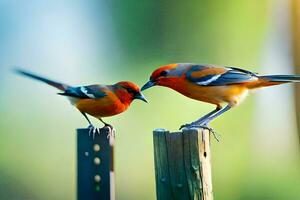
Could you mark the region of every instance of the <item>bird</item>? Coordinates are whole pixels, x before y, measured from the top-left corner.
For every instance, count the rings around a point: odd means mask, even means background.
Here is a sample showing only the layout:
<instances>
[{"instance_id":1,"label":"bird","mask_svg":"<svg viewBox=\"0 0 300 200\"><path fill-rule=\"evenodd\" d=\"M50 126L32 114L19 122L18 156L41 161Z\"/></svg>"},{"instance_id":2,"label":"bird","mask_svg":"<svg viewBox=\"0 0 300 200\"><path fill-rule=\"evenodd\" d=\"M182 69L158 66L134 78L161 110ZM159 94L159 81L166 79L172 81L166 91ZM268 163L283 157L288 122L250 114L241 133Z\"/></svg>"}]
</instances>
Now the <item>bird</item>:
<instances>
[{"instance_id":1,"label":"bird","mask_svg":"<svg viewBox=\"0 0 300 200\"><path fill-rule=\"evenodd\" d=\"M56 88L61 91L57 94L67 97L74 106L78 109L88 122L89 124L90 133L93 132L93 137L96 132L101 133L94 126L91 122L87 115L87 114L96 118L100 120L104 125L104 127L108 127L114 136L113 126L105 122L102 118L117 115L127 110L133 100L138 99L147 102L145 97L138 86L134 83L129 81L121 81L111 85L106 85L98 84L83 86L71 86L66 84L51 80L19 68L15 68L14 71L19 74L45 83Z\"/></svg>"},{"instance_id":2,"label":"bird","mask_svg":"<svg viewBox=\"0 0 300 200\"><path fill-rule=\"evenodd\" d=\"M300 82L300 75L259 75L256 73L243 69L235 67L231 67L209 64L179 63L175 63L162 66L155 70L151 73L150 80L140 89L143 91L154 86L163 86L174 90L189 98L200 101L212 104L216 106L214 110L205 115L194 122L182 125L179 129L186 128L205 128L212 131L212 129L208 126L211 121L232 108L238 106L246 97L250 91L255 90L259 88L293 82Z\"/></svg>"}]
</instances>

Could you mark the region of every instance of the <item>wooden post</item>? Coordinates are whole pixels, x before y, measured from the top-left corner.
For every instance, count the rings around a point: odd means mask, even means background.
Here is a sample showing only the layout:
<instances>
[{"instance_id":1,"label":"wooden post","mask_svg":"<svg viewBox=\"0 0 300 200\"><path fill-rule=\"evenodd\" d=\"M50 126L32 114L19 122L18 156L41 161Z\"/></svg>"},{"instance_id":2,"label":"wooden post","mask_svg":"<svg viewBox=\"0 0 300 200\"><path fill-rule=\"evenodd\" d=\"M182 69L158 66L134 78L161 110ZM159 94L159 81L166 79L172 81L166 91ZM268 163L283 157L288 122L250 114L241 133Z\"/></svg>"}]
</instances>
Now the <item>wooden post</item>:
<instances>
[{"instance_id":1,"label":"wooden post","mask_svg":"<svg viewBox=\"0 0 300 200\"><path fill-rule=\"evenodd\" d=\"M201 129L186 129L181 132L170 133L170 132L163 129L157 129L153 131L154 143L155 172L156 180L156 195L158 200L213 200L211 169L210 135L209 131Z\"/></svg>"},{"instance_id":2,"label":"wooden post","mask_svg":"<svg viewBox=\"0 0 300 200\"><path fill-rule=\"evenodd\" d=\"M115 200L115 186L113 162L114 156L113 150L114 144L114 137L107 137L111 130L105 127L105 128L100 129L100 134L96 133L94 139L91 133L89 135L90 129L77 129L77 199L80 200Z\"/></svg>"},{"instance_id":3,"label":"wooden post","mask_svg":"<svg viewBox=\"0 0 300 200\"><path fill-rule=\"evenodd\" d=\"M292 46L293 62L294 66L294 70L295 74L300 74L300 1L298 0L291 0L290 3L291 3L290 8L291 6L291 22ZM300 86L299 84L295 84L295 98L296 114L297 120L298 136L298 140L300 144Z\"/></svg>"}]
</instances>

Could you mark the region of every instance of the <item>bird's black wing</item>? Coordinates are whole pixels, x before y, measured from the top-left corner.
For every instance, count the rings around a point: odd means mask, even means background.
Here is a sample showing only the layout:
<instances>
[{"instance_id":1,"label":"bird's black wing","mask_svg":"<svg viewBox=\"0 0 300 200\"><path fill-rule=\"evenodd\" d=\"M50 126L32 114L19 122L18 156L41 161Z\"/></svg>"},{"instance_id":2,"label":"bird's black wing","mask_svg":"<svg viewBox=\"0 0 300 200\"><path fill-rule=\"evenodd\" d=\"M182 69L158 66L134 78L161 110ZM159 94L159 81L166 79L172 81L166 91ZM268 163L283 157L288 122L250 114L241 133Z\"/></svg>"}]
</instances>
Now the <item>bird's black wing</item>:
<instances>
[{"instance_id":1,"label":"bird's black wing","mask_svg":"<svg viewBox=\"0 0 300 200\"><path fill-rule=\"evenodd\" d=\"M98 85L91 85L87 86L73 87L68 88L65 92L61 93L57 93L61 95L73 97L83 99L93 99L102 98L106 96L108 96L107 95L103 89L105 87Z\"/></svg>"},{"instance_id":2,"label":"bird's black wing","mask_svg":"<svg viewBox=\"0 0 300 200\"><path fill-rule=\"evenodd\" d=\"M230 67L228 71L223 74L222 74L215 80L208 84L208 86L217 86L235 84L249 82L256 80L257 80L257 76L253 73L249 71L233 67Z\"/></svg>"},{"instance_id":3,"label":"bird's black wing","mask_svg":"<svg viewBox=\"0 0 300 200\"><path fill-rule=\"evenodd\" d=\"M186 76L187 80L201 86L219 86L249 82L256 80L257 80L257 76L253 73L249 71L233 67L222 67L204 66L196 65L191 68L191 69L187 71Z\"/></svg>"}]
</instances>

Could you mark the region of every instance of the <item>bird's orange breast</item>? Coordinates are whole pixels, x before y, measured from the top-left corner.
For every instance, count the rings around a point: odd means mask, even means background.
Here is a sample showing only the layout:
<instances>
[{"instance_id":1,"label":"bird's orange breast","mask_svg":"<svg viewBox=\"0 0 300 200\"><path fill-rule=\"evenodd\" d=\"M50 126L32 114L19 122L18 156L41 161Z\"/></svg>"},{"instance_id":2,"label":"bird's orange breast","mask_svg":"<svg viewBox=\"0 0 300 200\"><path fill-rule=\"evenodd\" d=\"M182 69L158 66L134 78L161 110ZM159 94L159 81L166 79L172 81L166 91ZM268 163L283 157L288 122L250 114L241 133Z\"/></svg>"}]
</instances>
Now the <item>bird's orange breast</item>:
<instances>
[{"instance_id":1,"label":"bird's orange breast","mask_svg":"<svg viewBox=\"0 0 300 200\"><path fill-rule=\"evenodd\" d=\"M248 93L248 88L243 84L230 85L220 86L201 86L190 82L185 80L185 79L178 78L172 80L168 83L166 83L162 86L165 86L171 88L180 93L190 98L201 101L217 105L221 105L223 103L229 103L233 106L238 104L245 98Z\"/></svg>"},{"instance_id":2,"label":"bird's orange breast","mask_svg":"<svg viewBox=\"0 0 300 200\"><path fill-rule=\"evenodd\" d=\"M108 95L102 98L94 99L81 99L75 104L78 109L82 112L84 112L97 118L106 117L116 115L125 111L129 106L129 104L121 102L115 94L111 92L107 92Z\"/></svg>"}]
</instances>

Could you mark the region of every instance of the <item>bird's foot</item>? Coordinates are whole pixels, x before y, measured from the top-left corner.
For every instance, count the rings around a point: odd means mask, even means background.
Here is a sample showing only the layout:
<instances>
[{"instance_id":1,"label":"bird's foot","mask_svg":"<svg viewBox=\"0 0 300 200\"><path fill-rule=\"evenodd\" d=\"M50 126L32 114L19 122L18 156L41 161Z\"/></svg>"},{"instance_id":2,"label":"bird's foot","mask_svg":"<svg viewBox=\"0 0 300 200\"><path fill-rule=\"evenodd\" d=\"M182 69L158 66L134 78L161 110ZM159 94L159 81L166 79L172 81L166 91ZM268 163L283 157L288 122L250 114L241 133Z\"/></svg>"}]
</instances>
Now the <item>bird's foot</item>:
<instances>
[{"instance_id":1,"label":"bird's foot","mask_svg":"<svg viewBox=\"0 0 300 200\"><path fill-rule=\"evenodd\" d=\"M113 126L109 124L105 124L102 128L97 128L92 125L89 125L88 127L89 131L88 135L89 134L90 137L91 135L94 140L96 134L100 134L101 132L100 130L104 128L107 129L108 132L107 139L113 138L114 140L115 136L115 132L116 132Z\"/></svg>"},{"instance_id":2,"label":"bird's foot","mask_svg":"<svg viewBox=\"0 0 300 200\"><path fill-rule=\"evenodd\" d=\"M179 130L181 130L185 128L189 129L192 128L197 128L197 125L199 125L199 123L193 122L192 123L188 123L180 126Z\"/></svg>"},{"instance_id":3,"label":"bird's foot","mask_svg":"<svg viewBox=\"0 0 300 200\"><path fill-rule=\"evenodd\" d=\"M213 135L217 142L220 142L221 135L216 132L213 128L208 127L208 125L206 124L202 124L204 125L197 125L199 126L195 125L192 127L190 128L194 128L193 127L205 129L209 131L209 133Z\"/></svg>"},{"instance_id":4,"label":"bird's foot","mask_svg":"<svg viewBox=\"0 0 300 200\"><path fill-rule=\"evenodd\" d=\"M191 127L195 124L192 123L186 123L188 124L184 124L180 126L179 130L181 130L185 128L189 129Z\"/></svg>"},{"instance_id":5,"label":"bird's foot","mask_svg":"<svg viewBox=\"0 0 300 200\"><path fill-rule=\"evenodd\" d=\"M90 137L92 133L92 138L94 139L95 138L95 134L97 133L100 134L100 129L99 131L97 127L96 129L93 125L89 125L88 127L89 131L88 135L89 134Z\"/></svg>"},{"instance_id":6,"label":"bird's foot","mask_svg":"<svg viewBox=\"0 0 300 200\"><path fill-rule=\"evenodd\" d=\"M193 128L200 128L208 130L214 137L219 143L220 139L220 137L222 136L215 131L214 130L213 128L208 127L208 125L206 124L198 124L192 123L190 124L186 124L181 126L180 129L180 130L184 128L190 129Z\"/></svg>"},{"instance_id":7,"label":"bird's foot","mask_svg":"<svg viewBox=\"0 0 300 200\"><path fill-rule=\"evenodd\" d=\"M113 126L109 124L105 124L103 128L107 128L108 129L108 133L107 138L108 139L112 138L113 140L115 138L115 134L116 132Z\"/></svg>"}]
</instances>

